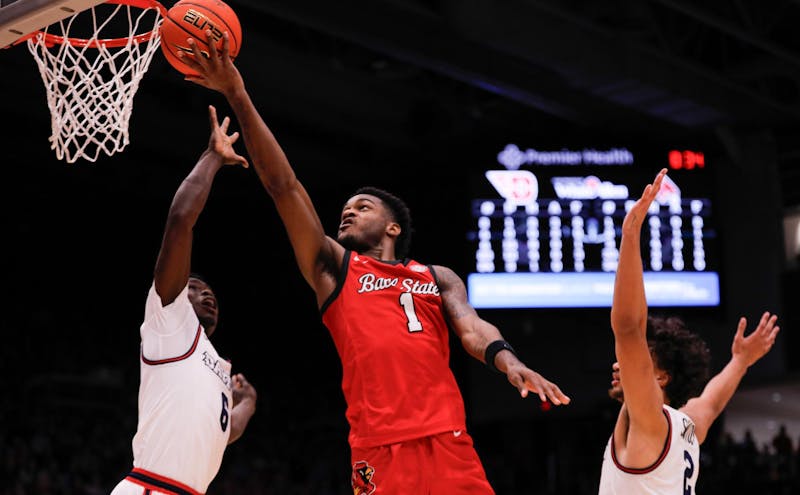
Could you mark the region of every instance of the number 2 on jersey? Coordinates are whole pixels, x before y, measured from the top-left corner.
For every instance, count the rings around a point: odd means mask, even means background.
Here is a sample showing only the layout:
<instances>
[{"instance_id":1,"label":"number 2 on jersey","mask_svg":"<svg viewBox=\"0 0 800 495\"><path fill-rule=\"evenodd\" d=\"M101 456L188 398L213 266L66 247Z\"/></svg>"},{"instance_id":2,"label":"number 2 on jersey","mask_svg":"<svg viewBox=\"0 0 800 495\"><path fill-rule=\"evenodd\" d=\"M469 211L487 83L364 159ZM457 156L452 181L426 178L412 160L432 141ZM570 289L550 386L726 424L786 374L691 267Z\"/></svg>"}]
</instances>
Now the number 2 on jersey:
<instances>
[{"instance_id":1,"label":"number 2 on jersey","mask_svg":"<svg viewBox=\"0 0 800 495\"><path fill-rule=\"evenodd\" d=\"M694 473L694 461L688 451L684 451L684 459L686 463L684 474L684 480L683 495L692 495L692 486L687 483L691 478Z\"/></svg>"},{"instance_id":2,"label":"number 2 on jersey","mask_svg":"<svg viewBox=\"0 0 800 495\"><path fill-rule=\"evenodd\" d=\"M414 305L413 294L406 292L400 294L399 301L405 312L407 320L408 332L419 332L423 330L422 325L416 314Z\"/></svg>"}]
</instances>

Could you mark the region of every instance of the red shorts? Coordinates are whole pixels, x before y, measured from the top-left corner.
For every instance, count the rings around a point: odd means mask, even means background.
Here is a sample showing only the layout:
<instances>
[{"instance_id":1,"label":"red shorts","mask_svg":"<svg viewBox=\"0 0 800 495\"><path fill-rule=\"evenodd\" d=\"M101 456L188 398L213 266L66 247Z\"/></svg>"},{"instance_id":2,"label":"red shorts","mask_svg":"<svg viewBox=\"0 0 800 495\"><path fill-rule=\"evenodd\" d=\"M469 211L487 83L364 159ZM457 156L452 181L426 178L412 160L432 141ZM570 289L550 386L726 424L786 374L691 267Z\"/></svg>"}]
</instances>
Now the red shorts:
<instances>
[{"instance_id":1,"label":"red shorts","mask_svg":"<svg viewBox=\"0 0 800 495\"><path fill-rule=\"evenodd\" d=\"M466 431L448 432L394 444L367 448L352 448L352 474L351 481L354 495L489 495L495 493L488 482L482 465L473 446L473 440Z\"/></svg>"}]
</instances>

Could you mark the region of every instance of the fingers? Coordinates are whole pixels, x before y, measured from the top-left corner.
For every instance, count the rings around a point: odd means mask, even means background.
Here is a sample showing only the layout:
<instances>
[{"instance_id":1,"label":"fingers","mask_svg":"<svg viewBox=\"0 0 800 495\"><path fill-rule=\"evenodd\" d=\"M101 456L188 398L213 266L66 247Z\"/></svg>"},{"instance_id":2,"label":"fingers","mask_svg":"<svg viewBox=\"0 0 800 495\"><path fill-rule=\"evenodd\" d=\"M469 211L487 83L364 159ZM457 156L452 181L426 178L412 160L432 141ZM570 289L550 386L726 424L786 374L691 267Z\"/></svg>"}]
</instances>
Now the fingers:
<instances>
[{"instance_id":1,"label":"fingers","mask_svg":"<svg viewBox=\"0 0 800 495\"><path fill-rule=\"evenodd\" d=\"M770 343L770 345L773 343L780 329L780 327L776 325L777 319L777 315L769 315L766 311L762 317L763 326L763 330L766 334L766 336ZM769 318L765 317L769 316Z\"/></svg>"},{"instance_id":2,"label":"fingers","mask_svg":"<svg viewBox=\"0 0 800 495\"><path fill-rule=\"evenodd\" d=\"M769 312L764 312L761 317L759 323L758 328L760 329L765 327L769 320Z\"/></svg>"},{"instance_id":3,"label":"fingers","mask_svg":"<svg viewBox=\"0 0 800 495\"><path fill-rule=\"evenodd\" d=\"M657 175L654 181L651 185L650 195L654 198L657 196L660 191L662 183L667 172L667 168L662 168Z\"/></svg>"},{"instance_id":4,"label":"fingers","mask_svg":"<svg viewBox=\"0 0 800 495\"><path fill-rule=\"evenodd\" d=\"M191 53L188 53L183 50L179 50L177 53L178 58L189 67L195 70L202 67L200 61L204 59L200 48L195 39L190 37L191 38L187 38L187 43L191 49Z\"/></svg>"},{"instance_id":5,"label":"fingers","mask_svg":"<svg viewBox=\"0 0 800 495\"><path fill-rule=\"evenodd\" d=\"M660 191L660 187L663 180L667 173L667 169L666 168L662 168L657 175L653 183L654 189L656 194Z\"/></svg>"},{"instance_id":6,"label":"fingers","mask_svg":"<svg viewBox=\"0 0 800 495\"><path fill-rule=\"evenodd\" d=\"M770 334L770 341L771 345L774 343L780 330L780 327L776 325L777 326L774 326Z\"/></svg>"},{"instance_id":7,"label":"fingers","mask_svg":"<svg viewBox=\"0 0 800 495\"><path fill-rule=\"evenodd\" d=\"M205 31L206 39L208 47L209 55L209 59L216 60L218 56L218 51L216 46L216 42L213 38L211 29ZM224 34L223 37L224 40Z\"/></svg>"},{"instance_id":8,"label":"fingers","mask_svg":"<svg viewBox=\"0 0 800 495\"><path fill-rule=\"evenodd\" d=\"M236 161L244 168L249 168L249 164L247 160L247 159L242 156L237 154L236 157Z\"/></svg>"},{"instance_id":9,"label":"fingers","mask_svg":"<svg viewBox=\"0 0 800 495\"><path fill-rule=\"evenodd\" d=\"M566 405L570 403L571 399L560 390L555 384L549 383L549 386L546 391L546 397L549 401L555 405ZM541 399L541 393L540 396Z\"/></svg>"},{"instance_id":10,"label":"fingers","mask_svg":"<svg viewBox=\"0 0 800 495\"><path fill-rule=\"evenodd\" d=\"M209 122L212 129L214 129L218 124L218 120L217 116L216 109L213 105L209 105L208 107L209 113Z\"/></svg>"},{"instance_id":11,"label":"fingers","mask_svg":"<svg viewBox=\"0 0 800 495\"><path fill-rule=\"evenodd\" d=\"M747 321L745 317L740 317L735 337L736 339L740 339L743 338L745 329L746 329Z\"/></svg>"},{"instance_id":12,"label":"fingers","mask_svg":"<svg viewBox=\"0 0 800 495\"><path fill-rule=\"evenodd\" d=\"M777 315L772 315L768 312L764 312L754 333L754 334L758 333L768 337L772 336L774 334L775 326L777 319Z\"/></svg>"},{"instance_id":13,"label":"fingers","mask_svg":"<svg viewBox=\"0 0 800 495\"><path fill-rule=\"evenodd\" d=\"M231 120L229 116L226 116L220 125L220 129L225 133L227 134L227 131Z\"/></svg>"},{"instance_id":14,"label":"fingers","mask_svg":"<svg viewBox=\"0 0 800 495\"><path fill-rule=\"evenodd\" d=\"M776 325L778 316L765 311L761 317L757 326L748 336L744 337L744 329L746 325L746 321L743 316L740 320L736 335L734 339L734 350L738 353L749 357L748 361L749 365L753 363L769 351L773 346L776 340L780 327Z\"/></svg>"},{"instance_id":15,"label":"fingers","mask_svg":"<svg viewBox=\"0 0 800 495\"><path fill-rule=\"evenodd\" d=\"M644 190L642 194L642 198L646 200L648 204L654 200L660 191L663 180L667 172L667 168L662 168L657 175L653 182L653 183L647 185Z\"/></svg>"},{"instance_id":16,"label":"fingers","mask_svg":"<svg viewBox=\"0 0 800 495\"><path fill-rule=\"evenodd\" d=\"M230 37L227 32L223 32L220 47L217 46L218 41L214 39L213 35L211 30L205 30L205 44L208 48L205 54L195 38L188 37L186 41L190 48L190 52L179 50L176 55L187 65L196 71L202 71L207 69L209 63L213 63L221 59L225 63L230 62Z\"/></svg>"},{"instance_id":17,"label":"fingers","mask_svg":"<svg viewBox=\"0 0 800 495\"><path fill-rule=\"evenodd\" d=\"M227 31L222 34L222 58L224 63L228 63L230 60L230 51L229 53L230 39Z\"/></svg>"},{"instance_id":18,"label":"fingers","mask_svg":"<svg viewBox=\"0 0 800 495\"><path fill-rule=\"evenodd\" d=\"M649 201L651 200L652 193L653 189L653 185L651 184L647 184L649 185L646 185L642 192L641 196L644 200Z\"/></svg>"},{"instance_id":19,"label":"fingers","mask_svg":"<svg viewBox=\"0 0 800 495\"><path fill-rule=\"evenodd\" d=\"M516 385L520 393L521 397L525 398L532 392L538 395L540 401L544 402L549 401L555 405L564 405L569 404L571 400L567 395L562 392L558 386L533 372L535 376L530 376L526 378L519 376L519 385Z\"/></svg>"},{"instance_id":20,"label":"fingers","mask_svg":"<svg viewBox=\"0 0 800 495\"><path fill-rule=\"evenodd\" d=\"M194 38L188 37L186 41L191 50L191 54L183 50L178 50L177 55L181 61L195 71L203 73L206 70L209 60L216 60L217 54L216 46L211 36L210 31L205 31L208 49L208 54L204 53Z\"/></svg>"},{"instance_id":21,"label":"fingers","mask_svg":"<svg viewBox=\"0 0 800 495\"><path fill-rule=\"evenodd\" d=\"M570 403L571 399L566 395L554 384L548 382L548 384L540 388L537 393L541 402L546 402L548 401L557 406L560 405L566 405ZM521 395L524 399L528 394L528 390L527 387Z\"/></svg>"},{"instance_id":22,"label":"fingers","mask_svg":"<svg viewBox=\"0 0 800 495\"><path fill-rule=\"evenodd\" d=\"M234 388L241 389L249 386L249 383L243 374L239 373L232 376L232 379Z\"/></svg>"}]
</instances>

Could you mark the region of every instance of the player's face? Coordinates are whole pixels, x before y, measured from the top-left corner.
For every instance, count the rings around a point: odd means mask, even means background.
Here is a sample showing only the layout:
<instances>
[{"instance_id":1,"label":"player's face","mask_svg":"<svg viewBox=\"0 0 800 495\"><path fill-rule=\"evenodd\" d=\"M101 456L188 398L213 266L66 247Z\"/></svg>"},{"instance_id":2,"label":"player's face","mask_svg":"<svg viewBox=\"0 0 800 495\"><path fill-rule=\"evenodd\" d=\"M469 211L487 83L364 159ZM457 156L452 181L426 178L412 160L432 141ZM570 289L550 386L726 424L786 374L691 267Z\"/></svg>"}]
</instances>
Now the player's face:
<instances>
[{"instance_id":1,"label":"player's face","mask_svg":"<svg viewBox=\"0 0 800 495\"><path fill-rule=\"evenodd\" d=\"M188 285L188 297L200 322L203 326L207 335L209 338L216 328L218 319L218 305L217 300L212 290L204 281L190 277Z\"/></svg>"},{"instance_id":2,"label":"player's face","mask_svg":"<svg viewBox=\"0 0 800 495\"><path fill-rule=\"evenodd\" d=\"M621 380L619 370L619 363L615 362L612 366L612 374L611 385L608 391L609 397L620 402L624 402L624 398Z\"/></svg>"},{"instance_id":3,"label":"player's face","mask_svg":"<svg viewBox=\"0 0 800 495\"><path fill-rule=\"evenodd\" d=\"M390 221L385 207L380 199L372 195L362 194L350 198L343 207L337 236L337 240L346 248L362 253L380 244L386 234L386 228Z\"/></svg>"}]
</instances>

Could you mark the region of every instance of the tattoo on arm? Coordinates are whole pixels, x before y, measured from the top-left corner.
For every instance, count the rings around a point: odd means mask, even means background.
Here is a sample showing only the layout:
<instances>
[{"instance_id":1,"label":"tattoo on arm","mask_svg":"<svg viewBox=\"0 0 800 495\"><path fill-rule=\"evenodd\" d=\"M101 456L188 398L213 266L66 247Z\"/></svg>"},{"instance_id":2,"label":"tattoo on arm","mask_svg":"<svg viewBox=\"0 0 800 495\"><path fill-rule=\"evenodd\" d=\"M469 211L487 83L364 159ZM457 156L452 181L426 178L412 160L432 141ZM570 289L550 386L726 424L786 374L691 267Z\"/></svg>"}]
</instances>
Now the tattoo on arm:
<instances>
[{"instance_id":1,"label":"tattoo on arm","mask_svg":"<svg viewBox=\"0 0 800 495\"><path fill-rule=\"evenodd\" d=\"M465 285L461 279L450 269L443 267L436 267L439 287L442 294L443 304L446 316L452 319L456 319L468 314L474 310L468 304Z\"/></svg>"}]
</instances>

